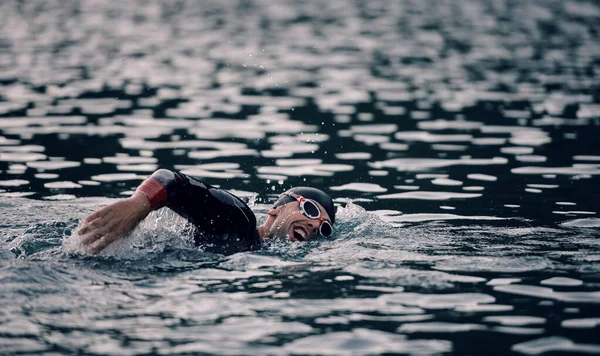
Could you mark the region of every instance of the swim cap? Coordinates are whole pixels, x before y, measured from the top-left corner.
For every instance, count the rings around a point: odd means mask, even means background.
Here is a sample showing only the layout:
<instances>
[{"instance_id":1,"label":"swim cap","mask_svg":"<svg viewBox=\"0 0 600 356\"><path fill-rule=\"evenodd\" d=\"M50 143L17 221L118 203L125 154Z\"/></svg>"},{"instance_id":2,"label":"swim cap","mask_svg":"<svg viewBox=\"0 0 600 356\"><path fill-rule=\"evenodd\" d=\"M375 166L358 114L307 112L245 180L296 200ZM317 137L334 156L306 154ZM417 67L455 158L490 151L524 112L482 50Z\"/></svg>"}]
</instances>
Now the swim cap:
<instances>
[{"instance_id":1,"label":"swim cap","mask_svg":"<svg viewBox=\"0 0 600 356\"><path fill-rule=\"evenodd\" d=\"M335 208L332 200L329 195L322 191L316 188L308 187L295 187L288 190L287 192L292 192L299 195L303 196L305 198L316 201L322 206L329 216L333 225L335 221ZM295 201L295 199L288 195L282 195L275 203L274 207L276 207Z\"/></svg>"}]
</instances>

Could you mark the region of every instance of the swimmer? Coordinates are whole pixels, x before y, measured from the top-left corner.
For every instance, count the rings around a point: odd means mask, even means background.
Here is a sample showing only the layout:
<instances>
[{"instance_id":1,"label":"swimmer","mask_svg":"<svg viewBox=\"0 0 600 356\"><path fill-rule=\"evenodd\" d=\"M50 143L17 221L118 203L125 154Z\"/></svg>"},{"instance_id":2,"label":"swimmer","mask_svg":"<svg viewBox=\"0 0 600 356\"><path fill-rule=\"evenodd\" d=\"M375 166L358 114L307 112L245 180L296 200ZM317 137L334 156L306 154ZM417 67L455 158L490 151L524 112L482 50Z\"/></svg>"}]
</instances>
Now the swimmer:
<instances>
[{"instance_id":1,"label":"swimmer","mask_svg":"<svg viewBox=\"0 0 600 356\"><path fill-rule=\"evenodd\" d=\"M296 187L282 193L268 213L264 223L257 227L256 217L249 207L239 198L232 194L181 173L163 169L155 172L140 185L131 197L120 200L97 211L84 219L78 232L82 243L92 253L97 254L112 243L130 233L151 211L167 207L192 223L195 227L194 242L216 252L229 253L251 250L270 239L284 238L297 242L310 240L320 235L327 237L332 235L335 218L335 209L332 199L321 190L309 187Z\"/></svg>"}]
</instances>

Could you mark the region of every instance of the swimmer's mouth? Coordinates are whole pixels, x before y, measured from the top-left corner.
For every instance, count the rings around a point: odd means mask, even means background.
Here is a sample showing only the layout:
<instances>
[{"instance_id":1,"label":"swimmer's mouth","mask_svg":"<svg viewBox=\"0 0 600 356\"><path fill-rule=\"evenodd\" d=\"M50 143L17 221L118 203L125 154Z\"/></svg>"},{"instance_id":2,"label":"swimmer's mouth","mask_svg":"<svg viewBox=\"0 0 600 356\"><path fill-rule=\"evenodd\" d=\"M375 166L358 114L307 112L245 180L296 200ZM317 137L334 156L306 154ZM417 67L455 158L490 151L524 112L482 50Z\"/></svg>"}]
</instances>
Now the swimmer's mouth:
<instances>
[{"instance_id":1,"label":"swimmer's mouth","mask_svg":"<svg viewBox=\"0 0 600 356\"><path fill-rule=\"evenodd\" d=\"M308 236L308 232L304 229L299 227L296 227L292 229L292 231L291 235L293 241L304 241L306 240Z\"/></svg>"}]
</instances>

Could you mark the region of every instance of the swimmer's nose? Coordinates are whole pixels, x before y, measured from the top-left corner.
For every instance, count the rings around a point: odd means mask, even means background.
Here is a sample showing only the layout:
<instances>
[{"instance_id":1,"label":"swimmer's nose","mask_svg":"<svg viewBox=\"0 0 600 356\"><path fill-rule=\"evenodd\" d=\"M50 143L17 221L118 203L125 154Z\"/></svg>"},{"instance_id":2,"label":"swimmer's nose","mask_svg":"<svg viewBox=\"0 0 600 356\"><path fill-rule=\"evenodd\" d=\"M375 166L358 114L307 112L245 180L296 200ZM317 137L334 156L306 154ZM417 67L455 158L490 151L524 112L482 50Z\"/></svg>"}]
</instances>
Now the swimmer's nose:
<instances>
[{"instance_id":1,"label":"swimmer's nose","mask_svg":"<svg viewBox=\"0 0 600 356\"><path fill-rule=\"evenodd\" d=\"M313 237L319 234L319 223L321 223L317 220L311 220L307 222L308 228L309 226L309 231L311 235L311 237Z\"/></svg>"}]
</instances>

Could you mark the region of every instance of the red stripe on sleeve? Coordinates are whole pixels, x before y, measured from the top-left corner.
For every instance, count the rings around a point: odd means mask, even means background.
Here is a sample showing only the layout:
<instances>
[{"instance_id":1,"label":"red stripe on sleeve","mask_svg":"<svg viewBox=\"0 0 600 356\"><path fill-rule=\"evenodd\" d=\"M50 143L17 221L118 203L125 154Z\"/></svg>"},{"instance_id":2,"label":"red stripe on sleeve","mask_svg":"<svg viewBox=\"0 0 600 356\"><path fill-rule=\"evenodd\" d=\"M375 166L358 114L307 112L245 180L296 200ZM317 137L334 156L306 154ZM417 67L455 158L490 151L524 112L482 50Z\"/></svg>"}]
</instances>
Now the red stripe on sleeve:
<instances>
[{"instance_id":1,"label":"red stripe on sleeve","mask_svg":"<svg viewBox=\"0 0 600 356\"><path fill-rule=\"evenodd\" d=\"M153 210L165 206L167 202L167 192L161 183L156 180L152 178L148 178L138 187L136 191L143 193L148 199Z\"/></svg>"}]
</instances>

